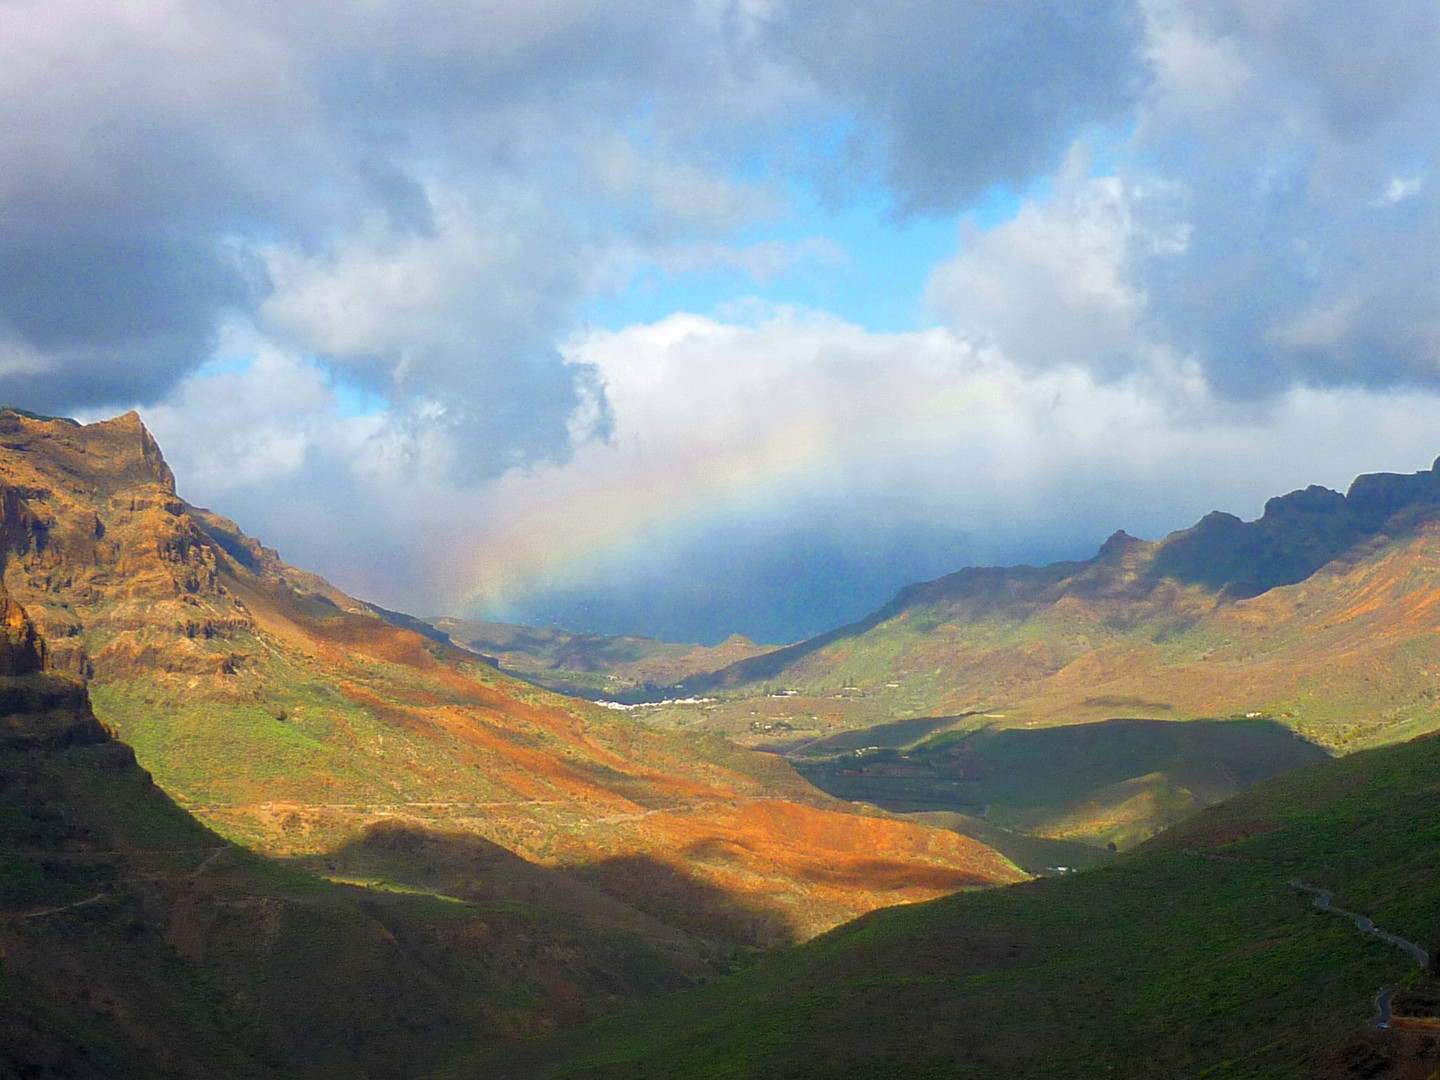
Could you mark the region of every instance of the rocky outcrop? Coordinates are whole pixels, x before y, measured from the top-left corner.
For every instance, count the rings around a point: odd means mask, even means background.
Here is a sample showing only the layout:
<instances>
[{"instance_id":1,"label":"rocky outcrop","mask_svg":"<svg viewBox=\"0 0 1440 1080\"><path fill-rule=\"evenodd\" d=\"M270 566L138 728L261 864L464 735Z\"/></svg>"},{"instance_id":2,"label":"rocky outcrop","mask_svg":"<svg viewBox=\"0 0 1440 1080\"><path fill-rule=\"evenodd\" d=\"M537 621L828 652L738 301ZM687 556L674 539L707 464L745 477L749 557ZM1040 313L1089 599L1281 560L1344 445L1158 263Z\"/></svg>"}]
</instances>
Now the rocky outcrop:
<instances>
[{"instance_id":1,"label":"rocky outcrop","mask_svg":"<svg viewBox=\"0 0 1440 1080\"><path fill-rule=\"evenodd\" d=\"M166 671L225 675L237 669L237 649L228 641L254 624L222 582L226 570L256 568L266 553L226 521L190 507L175 494L174 478L155 441L134 413L101 423L86 425L30 417L0 410L0 548L5 554L4 580L12 596L23 601L48 645L52 668L86 679L111 664L128 671L152 663ZM103 642L93 656L85 642Z\"/></svg>"},{"instance_id":2,"label":"rocky outcrop","mask_svg":"<svg viewBox=\"0 0 1440 1080\"><path fill-rule=\"evenodd\" d=\"M20 605L15 603L0 588L0 677L25 676L41 671L45 665L45 647L31 620Z\"/></svg>"},{"instance_id":3,"label":"rocky outcrop","mask_svg":"<svg viewBox=\"0 0 1440 1080\"><path fill-rule=\"evenodd\" d=\"M107 742L111 738L92 713L84 683L47 670L46 646L22 606L12 600L0 585L0 748L51 748Z\"/></svg>"}]
</instances>

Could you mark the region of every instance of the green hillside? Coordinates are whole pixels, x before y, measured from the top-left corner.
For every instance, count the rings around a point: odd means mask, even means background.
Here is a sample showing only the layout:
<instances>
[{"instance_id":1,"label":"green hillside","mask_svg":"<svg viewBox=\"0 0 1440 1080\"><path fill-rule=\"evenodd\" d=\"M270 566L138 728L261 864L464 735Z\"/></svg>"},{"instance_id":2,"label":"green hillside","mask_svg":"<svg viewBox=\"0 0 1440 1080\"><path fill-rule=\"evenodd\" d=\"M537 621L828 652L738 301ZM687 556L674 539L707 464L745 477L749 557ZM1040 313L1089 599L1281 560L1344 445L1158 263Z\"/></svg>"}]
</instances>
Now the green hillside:
<instances>
[{"instance_id":1,"label":"green hillside","mask_svg":"<svg viewBox=\"0 0 1440 1080\"><path fill-rule=\"evenodd\" d=\"M1398 1076L1401 1063L1433 1052L1433 1038L1367 1028L1380 987L1396 988L1396 1015L1433 1008L1434 982L1407 953L1316 907L1293 880L1333 890L1336 904L1371 917L1382 928L1434 949L1440 917L1440 739L1428 738L1298 770L1202 813L1111 867L874 913L804 946L769 955L750 970L600 1027L588 1052L554 1074L570 1078L1178 1077Z\"/></svg>"},{"instance_id":2,"label":"green hillside","mask_svg":"<svg viewBox=\"0 0 1440 1080\"><path fill-rule=\"evenodd\" d=\"M886 738L920 722L904 722L848 733L809 744L790 756L804 777L830 794L908 813L962 809L1000 828L1047 839L1129 847L1200 809L1238 793L1268 777L1329 757L1322 749L1272 721L1253 719L1186 722L1126 719L1044 728L972 728L964 718L955 718L915 742Z\"/></svg>"}]
</instances>

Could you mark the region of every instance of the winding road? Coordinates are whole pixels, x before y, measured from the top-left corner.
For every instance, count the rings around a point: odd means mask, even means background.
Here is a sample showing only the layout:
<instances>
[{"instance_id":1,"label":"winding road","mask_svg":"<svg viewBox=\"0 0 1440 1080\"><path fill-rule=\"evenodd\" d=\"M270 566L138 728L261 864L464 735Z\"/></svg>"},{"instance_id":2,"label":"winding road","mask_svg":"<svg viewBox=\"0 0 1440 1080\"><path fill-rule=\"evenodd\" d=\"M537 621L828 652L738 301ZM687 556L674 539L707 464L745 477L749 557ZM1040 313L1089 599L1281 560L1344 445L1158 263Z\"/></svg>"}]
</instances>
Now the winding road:
<instances>
[{"instance_id":1,"label":"winding road","mask_svg":"<svg viewBox=\"0 0 1440 1080\"><path fill-rule=\"evenodd\" d=\"M1351 919L1357 929L1363 932L1373 934L1383 941L1407 952L1424 968L1428 966L1430 958L1426 950L1411 942L1377 927L1370 918L1333 905L1333 892L1292 879L1289 884L1292 888L1314 895L1314 905L1322 911L1330 912ZM1374 1001L1375 1015L1368 1025L1373 1028L1388 1029L1391 1022L1391 1005L1393 990L1383 986L1377 993Z\"/></svg>"},{"instance_id":2,"label":"winding road","mask_svg":"<svg viewBox=\"0 0 1440 1080\"><path fill-rule=\"evenodd\" d=\"M1425 949L1397 935L1381 929L1368 917L1336 906L1333 902L1333 891L1305 883L1297 879L1290 879L1289 886L1294 889L1311 894L1318 909L1350 919L1359 931L1374 935L1381 940L1408 953L1422 969L1428 967L1431 958ZM1393 990L1383 986L1377 993L1374 1000L1375 1016L1369 1023L1369 1027L1385 1029L1390 1027ZM1276 864L1271 860L1253 859L1201 851L1193 848L1182 848L1184 854L1219 862Z\"/></svg>"},{"instance_id":3,"label":"winding road","mask_svg":"<svg viewBox=\"0 0 1440 1080\"><path fill-rule=\"evenodd\" d=\"M1367 917L1333 905L1333 891L1309 885L1293 879L1289 884L1292 888L1315 895L1314 904L1318 909L1346 917L1351 919L1356 927L1363 932L1374 934L1380 939L1409 953L1422 968L1428 966L1430 959L1429 954L1421 947L1407 940L1379 928Z\"/></svg>"}]
</instances>

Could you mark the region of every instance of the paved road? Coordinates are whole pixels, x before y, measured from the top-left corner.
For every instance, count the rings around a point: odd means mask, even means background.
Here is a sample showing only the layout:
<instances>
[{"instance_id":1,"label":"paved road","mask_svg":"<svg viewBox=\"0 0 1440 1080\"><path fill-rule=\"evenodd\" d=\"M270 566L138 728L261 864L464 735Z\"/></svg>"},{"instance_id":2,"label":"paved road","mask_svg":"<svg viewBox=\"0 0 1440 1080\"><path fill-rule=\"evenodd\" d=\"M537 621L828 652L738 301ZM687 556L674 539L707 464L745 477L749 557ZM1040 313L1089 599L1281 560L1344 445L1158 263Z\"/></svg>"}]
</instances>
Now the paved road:
<instances>
[{"instance_id":1,"label":"paved road","mask_svg":"<svg viewBox=\"0 0 1440 1080\"><path fill-rule=\"evenodd\" d=\"M1355 926L1363 932L1373 934L1381 940L1405 951L1423 968L1429 966L1430 958L1426 950L1411 942L1377 927L1370 918L1333 905L1333 891L1292 879L1289 883L1290 887L1314 895L1314 905L1319 909L1351 919ZM1381 988L1374 999L1375 1015L1368 1026L1384 1029L1389 1027L1391 1020L1391 1003L1393 992L1390 988ZM1270 860L1257 860L1200 851L1192 848L1184 848L1185 854L1215 861L1238 863L1265 862Z\"/></svg>"},{"instance_id":2,"label":"paved road","mask_svg":"<svg viewBox=\"0 0 1440 1080\"><path fill-rule=\"evenodd\" d=\"M1389 988L1381 988L1376 995L1375 1002L1376 1013L1369 1026L1381 1029L1385 1029L1390 1026L1391 1016L1391 1000L1394 992Z\"/></svg>"},{"instance_id":3,"label":"paved road","mask_svg":"<svg viewBox=\"0 0 1440 1080\"><path fill-rule=\"evenodd\" d=\"M1405 939L1376 927L1372 920L1367 917L1338 907L1333 904L1333 895L1332 891L1305 884L1297 880L1291 880L1290 887L1315 895L1314 905L1321 910L1331 912L1351 919L1355 926L1363 932L1374 934L1380 939L1410 954L1422 968L1428 966L1430 959L1429 954L1419 946Z\"/></svg>"}]
</instances>

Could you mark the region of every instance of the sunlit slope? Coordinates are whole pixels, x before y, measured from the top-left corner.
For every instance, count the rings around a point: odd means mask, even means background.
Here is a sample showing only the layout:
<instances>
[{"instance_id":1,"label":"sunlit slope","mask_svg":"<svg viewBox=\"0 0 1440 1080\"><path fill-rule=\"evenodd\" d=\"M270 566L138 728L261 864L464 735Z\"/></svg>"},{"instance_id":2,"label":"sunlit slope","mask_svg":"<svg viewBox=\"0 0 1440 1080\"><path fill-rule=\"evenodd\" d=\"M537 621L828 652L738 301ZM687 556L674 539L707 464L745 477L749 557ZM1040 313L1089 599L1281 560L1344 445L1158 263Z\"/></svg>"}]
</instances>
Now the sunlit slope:
<instances>
[{"instance_id":1,"label":"sunlit slope","mask_svg":"<svg viewBox=\"0 0 1440 1080\"><path fill-rule=\"evenodd\" d=\"M704 725L766 743L765 725L783 722L782 731L822 731L874 722L877 716L976 714L974 724L1071 723L1119 716L1178 719L1256 714L1274 718L1322 744L1344 749L1395 741L1440 726L1435 676L1440 662L1440 476L1427 471L1411 476L1376 475L1358 478L1347 496L1314 488L1270 501L1264 517L1252 523L1213 513L1193 528L1152 543L1117 534L1090 561L1042 567L969 569L904 591L890 605L853 627L737 664L691 686L729 698L704 714Z\"/></svg>"},{"instance_id":2,"label":"sunlit slope","mask_svg":"<svg viewBox=\"0 0 1440 1080\"><path fill-rule=\"evenodd\" d=\"M1369 916L1377 925L1434 951L1440 932L1440 739L1431 737L1297 770L1210 810L1111 867L870 915L799 948L765 957L756 968L605 1025L586 1053L559 1072L566 1077L729 1078L1324 1076L1401 1076L1397 1062L1428 1052L1404 1031L1367 1030L1378 988L1396 988L1395 1015L1431 1016L1435 987L1409 954L1321 910L1292 881L1333 890L1335 904Z\"/></svg>"},{"instance_id":3,"label":"sunlit slope","mask_svg":"<svg viewBox=\"0 0 1440 1080\"><path fill-rule=\"evenodd\" d=\"M663 732L509 679L474 657L395 625L315 577L287 566L228 521L180 501L157 447L134 415L85 427L0 413L0 527L8 553L4 580L52 642L57 663L90 676L96 712L127 740L164 789L220 833L273 853L311 855L354 877L347 853L366 827L387 818L494 843L532 860L588 874L593 885L644 903L669 922L694 918L693 888L707 890L721 937L766 941L806 935L879 905L922 899L954 888L1015 880L1019 872L991 850L964 837L871 814L860 815L810 789L786 764L711 739Z\"/></svg>"},{"instance_id":4,"label":"sunlit slope","mask_svg":"<svg viewBox=\"0 0 1440 1080\"><path fill-rule=\"evenodd\" d=\"M543 1032L700 979L712 968L702 943L617 904L579 880L508 857L510 879L544 900L536 903L492 880L466 900L395 888L359 888L329 883L231 846L172 802L93 716L82 682L45 669L43 642L0 586L0 1077L413 1077L506 1039ZM403 852L431 861L439 839L393 827L374 830L355 846L391 866ZM470 842L470 853L496 865L506 857Z\"/></svg>"}]
</instances>

